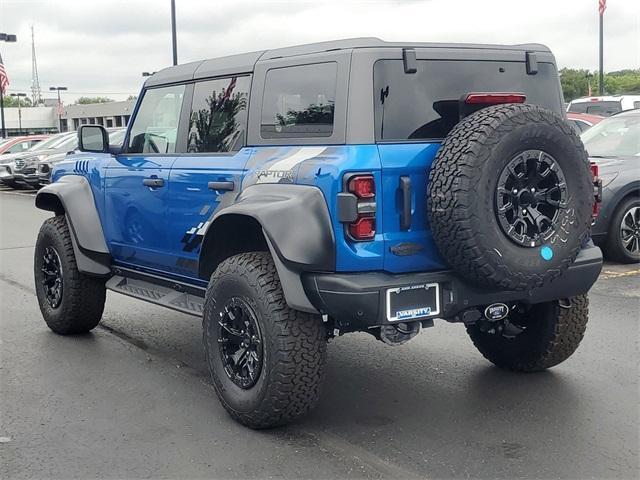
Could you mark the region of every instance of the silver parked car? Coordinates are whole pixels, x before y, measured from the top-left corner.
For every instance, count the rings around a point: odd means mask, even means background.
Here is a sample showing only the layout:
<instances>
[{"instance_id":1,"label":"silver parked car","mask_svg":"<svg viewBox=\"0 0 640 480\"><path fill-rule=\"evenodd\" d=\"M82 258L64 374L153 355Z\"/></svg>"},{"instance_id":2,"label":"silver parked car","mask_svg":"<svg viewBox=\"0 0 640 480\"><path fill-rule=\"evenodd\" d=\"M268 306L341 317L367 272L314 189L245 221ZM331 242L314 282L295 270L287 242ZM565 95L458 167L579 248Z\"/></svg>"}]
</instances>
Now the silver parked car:
<instances>
[{"instance_id":1,"label":"silver parked car","mask_svg":"<svg viewBox=\"0 0 640 480\"><path fill-rule=\"evenodd\" d=\"M75 132L56 134L41 142L26 151L14 154L3 155L0 159L0 182L14 188L19 188L29 186L21 181L20 176L25 172L35 171L36 163L50 154L75 148L73 142L77 142Z\"/></svg>"},{"instance_id":2,"label":"silver parked car","mask_svg":"<svg viewBox=\"0 0 640 480\"><path fill-rule=\"evenodd\" d=\"M27 180L31 186L37 188L50 183L52 170L55 164L63 160L69 152L65 151L60 152L49 155L38 162L35 173L30 174L25 180ZM109 133L109 144L115 146L122 145L126 131L125 128L107 129ZM77 146L77 139L74 132L75 143L74 150Z\"/></svg>"}]
</instances>

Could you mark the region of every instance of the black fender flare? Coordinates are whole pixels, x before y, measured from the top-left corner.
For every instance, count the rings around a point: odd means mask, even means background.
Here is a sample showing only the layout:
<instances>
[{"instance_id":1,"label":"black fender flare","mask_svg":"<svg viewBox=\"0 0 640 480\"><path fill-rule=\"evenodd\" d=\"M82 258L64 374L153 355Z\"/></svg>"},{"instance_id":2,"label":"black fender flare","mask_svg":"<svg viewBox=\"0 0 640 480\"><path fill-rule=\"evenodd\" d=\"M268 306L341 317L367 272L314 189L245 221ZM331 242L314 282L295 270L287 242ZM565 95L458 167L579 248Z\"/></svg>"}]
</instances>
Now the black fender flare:
<instances>
[{"instance_id":1,"label":"black fender flare","mask_svg":"<svg viewBox=\"0 0 640 480\"><path fill-rule=\"evenodd\" d=\"M287 302L291 308L314 313L318 313L305 294L300 275L304 271L335 271L336 254L333 228L326 201L320 189L314 186L290 184L255 184L242 191L231 205L223 205L214 213L209 230L213 227L217 219L230 214L247 216L256 220L261 226L279 275Z\"/></svg>"},{"instance_id":2,"label":"black fender flare","mask_svg":"<svg viewBox=\"0 0 640 480\"><path fill-rule=\"evenodd\" d=\"M94 275L105 276L111 273L110 265L111 259L90 185L85 177L76 175L68 175L61 178L56 182L39 189L35 199L35 206L40 209L54 212L57 215L65 215L72 234L73 245L78 271Z\"/></svg>"}]
</instances>

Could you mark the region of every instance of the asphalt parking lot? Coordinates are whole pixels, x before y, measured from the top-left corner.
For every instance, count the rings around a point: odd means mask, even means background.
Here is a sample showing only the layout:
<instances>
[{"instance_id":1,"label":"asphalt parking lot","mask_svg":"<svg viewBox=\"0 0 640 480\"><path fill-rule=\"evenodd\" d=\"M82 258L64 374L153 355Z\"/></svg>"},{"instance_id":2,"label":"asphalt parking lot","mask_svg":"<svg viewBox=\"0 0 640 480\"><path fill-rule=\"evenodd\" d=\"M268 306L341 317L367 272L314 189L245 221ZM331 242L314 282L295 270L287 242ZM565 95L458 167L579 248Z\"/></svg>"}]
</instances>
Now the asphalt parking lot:
<instances>
[{"instance_id":1,"label":"asphalt parking lot","mask_svg":"<svg viewBox=\"0 0 640 480\"><path fill-rule=\"evenodd\" d=\"M230 419L219 404L209 381L201 346L200 320L109 292L103 322L92 334L64 338L51 333L43 322L35 300L32 275L32 255L39 224L49 215L33 208L33 194L3 190L0 195L0 478L7 478L479 478L637 478L639 473L639 379L640 267L608 264L591 293L591 316L585 340L572 358L546 373L522 375L505 372L491 366L473 347L461 326L439 322L403 347L389 347L364 334L345 335L330 343L327 381L319 408L304 420L286 428L257 432L243 428Z\"/></svg>"}]
</instances>

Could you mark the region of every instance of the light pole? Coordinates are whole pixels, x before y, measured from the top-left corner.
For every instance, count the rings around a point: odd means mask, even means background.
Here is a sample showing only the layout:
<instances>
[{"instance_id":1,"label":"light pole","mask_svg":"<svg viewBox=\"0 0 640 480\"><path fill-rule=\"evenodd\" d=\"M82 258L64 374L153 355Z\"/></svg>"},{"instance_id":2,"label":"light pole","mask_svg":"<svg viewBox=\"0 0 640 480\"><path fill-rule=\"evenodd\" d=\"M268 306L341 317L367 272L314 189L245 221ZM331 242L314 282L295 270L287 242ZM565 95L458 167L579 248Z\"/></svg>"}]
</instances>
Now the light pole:
<instances>
[{"instance_id":1,"label":"light pole","mask_svg":"<svg viewBox=\"0 0 640 480\"><path fill-rule=\"evenodd\" d=\"M0 84L0 105L1 135L2 139L6 137L6 133L4 111L4 89ZM0 33L0 41L8 42L13 43L17 41L16 35L12 34ZM1 54L0 57L0 66L1 64L4 71L4 75L6 78L6 71L3 64Z\"/></svg>"},{"instance_id":2,"label":"light pole","mask_svg":"<svg viewBox=\"0 0 640 480\"><path fill-rule=\"evenodd\" d=\"M57 91L58 106L57 106L59 121L59 132L62 132L62 107L60 95L60 91L66 91L67 87L62 86L59 86L55 87L50 87L49 90L52 91Z\"/></svg>"},{"instance_id":3,"label":"light pole","mask_svg":"<svg viewBox=\"0 0 640 480\"><path fill-rule=\"evenodd\" d=\"M28 96L24 93L11 93L10 96L13 97L17 97L18 103L19 124L19 135L22 135L22 131L21 110L21 97L25 97Z\"/></svg>"},{"instance_id":4,"label":"light pole","mask_svg":"<svg viewBox=\"0 0 640 480\"><path fill-rule=\"evenodd\" d=\"M172 42L173 64L174 66L178 64L177 55L177 50L176 27L176 17L175 0L171 0L171 14L172 36Z\"/></svg>"}]
</instances>

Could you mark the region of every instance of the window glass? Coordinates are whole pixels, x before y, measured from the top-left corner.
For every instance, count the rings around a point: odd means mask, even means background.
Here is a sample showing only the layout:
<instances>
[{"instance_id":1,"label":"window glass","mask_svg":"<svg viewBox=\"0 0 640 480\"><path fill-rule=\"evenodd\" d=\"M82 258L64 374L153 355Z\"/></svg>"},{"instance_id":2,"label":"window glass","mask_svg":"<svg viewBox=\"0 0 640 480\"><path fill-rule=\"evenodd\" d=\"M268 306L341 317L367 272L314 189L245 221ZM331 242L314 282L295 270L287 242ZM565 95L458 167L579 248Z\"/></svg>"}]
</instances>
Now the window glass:
<instances>
[{"instance_id":1,"label":"window glass","mask_svg":"<svg viewBox=\"0 0 640 480\"><path fill-rule=\"evenodd\" d=\"M223 152L239 150L243 146L246 123L247 100L250 84L250 77L245 76L199 82L195 84L190 116L187 148L189 152Z\"/></svg>"},{"instance_id":2,"label":"window glass","mask_svg":"<svg viewBox=\"0 0 640 480\"><path fill-rule=\"evenodd\" d=\"M28 140L23 142L19 142L15 144L6 151L6 153L19 153L25 151L29 148L29 144Z\"/></svg>"},{"instance_id":3,"label":"window glass","mask_svg":"<svg viewBox=\"0 0 640 480\"><path fill-rule=\"evenodd\" d=\"M125 129L121 129L119 130L113 131L109 133L109 144L113 146L121 146L123 142L126 131Z\"/></svg>"},{"instance_id":4,"label":"window glass","mask_svg":"<svg viewBox=\"0 0 640 480\"><path fill-rule=\"evenodd\" d=\"M615 113L622 111L622 106L620 101L590 101L588 102L579 102L571 104L568 111L570 112L591 114L605 116L609 116Z\"/></svg>"},{"instance_id":5,"label":"window glass","mask_svg":"<svg viewBox=\"0 0 640 480\"><path fill-rule=\"evenodd\" d=\"M129 140L128 153L175 153L178 124L185 88L185 84L166 87L147 90L132 125Z\"/></svg>"},{"instance_id":6,"label":"window glass","mask_svg":"<svg viewBox=\"0 0 640 480\"><path fill-rule=\"evenodd\" d=\"M640 115L622 115L612 117L604 120L595 125L584 133L581 138L587 151L590 156L597 157L636 156L640 155Z\"/></svg>"},{"instance_id":7,"label":"window glass","mask_svg":"<svg viewBox=\"0 0 640 480\"><path fill-rule=\"evenodd\" d=\"M262 109L261 126L261 138L293 138L328 137L332 135L333 131L335 100L337 77L337 66L336 62L273 69L268 71L266 77Z\"/></svg>"},{"instance_id":8,"label":"window glass","mask_svg":"<svg viewBox=\"0 0 640 480\"><path fill-rule=\"evenodd\" d=\"M541 105L562 115L563 111L556 71L552 64L539 62L537 75L527 75L525 62L418 60L417 73L405 74L402 60L378 60L374 66L374 96L376 136L377 140L398 141L444 138L460 119L459 102L463 95L473 92L521 92L526 94L526 103Z\"/></svg>"}]
</instances>

